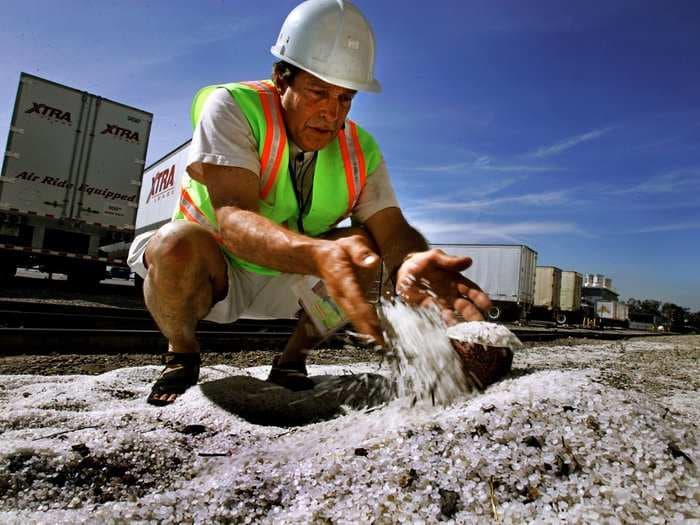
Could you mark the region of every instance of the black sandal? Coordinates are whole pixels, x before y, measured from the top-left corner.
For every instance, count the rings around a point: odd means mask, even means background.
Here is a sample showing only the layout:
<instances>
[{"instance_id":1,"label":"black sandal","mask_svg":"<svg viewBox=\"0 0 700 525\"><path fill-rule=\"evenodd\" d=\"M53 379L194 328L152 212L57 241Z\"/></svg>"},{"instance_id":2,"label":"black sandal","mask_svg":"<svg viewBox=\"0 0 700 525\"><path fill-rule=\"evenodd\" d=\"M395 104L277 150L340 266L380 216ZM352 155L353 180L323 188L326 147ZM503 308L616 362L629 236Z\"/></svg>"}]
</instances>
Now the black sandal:
<instances>
[{"instance_id":1,"label":"black sandal","mask_svg":"<svg viewBox=\"0 0 700 525\"><path fill-rule=\"evenodd\" d=\"M184 393L189 387L197 384L198 380L201 361L200 353L190 353L168 352L162 356L162 361L165 367L160 376L155 383L147 399L147 403L157 406L163 406L173 403L171 401L155 398L165 395L175 394L179 395Z\"/></svg>"},{"instance_id":2,"label":"black sandal","mask_svg":"<svg viewBox=\"0 0 700 525\"><path fill-rule=\"evenodd\" d=\"M309 379L306 367L303 362L285 363L282 366L278 364L280 356L278 355L273 358L272 368L266 381L283 387L293 391L300 391L313 389L315 385L313 381Z\"/></svg>"}]
</instances>

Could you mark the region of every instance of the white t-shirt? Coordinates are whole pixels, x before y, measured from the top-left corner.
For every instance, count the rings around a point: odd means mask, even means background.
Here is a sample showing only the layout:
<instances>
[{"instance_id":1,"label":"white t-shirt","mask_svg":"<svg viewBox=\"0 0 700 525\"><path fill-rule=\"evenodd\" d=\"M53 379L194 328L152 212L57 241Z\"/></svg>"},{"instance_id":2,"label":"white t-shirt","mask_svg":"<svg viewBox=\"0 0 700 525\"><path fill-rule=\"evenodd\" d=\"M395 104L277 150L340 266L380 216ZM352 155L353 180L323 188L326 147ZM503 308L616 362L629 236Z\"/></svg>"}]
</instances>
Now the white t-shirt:
<instances>
[{"instance_id":1,"label":"white t-shirt","mask_svg":"<svg viewBox=\"0 0 700 525\"><path fill-rule=\"evenodd\" d=\"M199 122L194 131L188 157L188 171L201 172L201 163L244 168L258 175L261 168L257 145L248 122L235 100L226 89L221 88L214 91L205 102ZM368 177L364 188L352 212L352 217L359 222L364 222L376 213L386 208L399 206L389 178L384 159ZM290 159L295 158L300 151L298 147L290 141ZM313 162L314 156L313 152L302 152L304 156L304 163ZM306 182L307 190L311 181L310 176ZM313 165L309 171L313 175Z\"/></svg>"}]
</instances>

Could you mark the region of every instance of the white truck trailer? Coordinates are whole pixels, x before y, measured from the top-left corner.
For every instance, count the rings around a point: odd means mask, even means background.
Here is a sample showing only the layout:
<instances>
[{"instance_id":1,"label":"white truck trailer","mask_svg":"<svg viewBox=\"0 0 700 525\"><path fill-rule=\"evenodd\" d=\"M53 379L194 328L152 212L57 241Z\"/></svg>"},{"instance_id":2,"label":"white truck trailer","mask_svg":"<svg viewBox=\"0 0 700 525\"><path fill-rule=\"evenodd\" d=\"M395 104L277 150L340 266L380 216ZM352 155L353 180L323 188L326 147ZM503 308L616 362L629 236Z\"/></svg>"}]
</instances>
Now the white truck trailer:
<instances>
[{"instance_id":1,"label":"white truck trailer","mask_svg":"<svg viewBox=\"0 0 700 525\"><path fill-rule=\"evenodd\" d=\"M531 317L534 319L548 320L554 320L558 317L560 306L561 280L562 273L559 268L552 266L536 266L536 273L535 296Z\"/></svg>"},{"instance_id":2,"label":"white truck trailer","mask_svg":"<svg viewBox=\"0 0 700 525\"><path fill-rule=\"evenodd\" d=\"M153 230L170 221L179 195L178 191L182 177L185 172L189 147L191 141L187 141L149 166L144 170L143 181L138 202L138 209L136 217L135 230L136 235Z\"/></svg>"},{"instance_id":3,"label":"white truck trailer","mask_svg":"<svg viewBox=\"0 0 700 525\"><path fill-rule=\"evenodd\" d=\"M133 238L139 188L145 160L152 119L151 113L34 76L21 73L0 179L0 277L12 276L18 267L40 266L46 271L66 274L69 279L85 283L94 283L104 278L106 265L124 265L125 261L104 249L119 243L128 243Z\"/></svg>"},{"instance_id":4,"label":"white truck trailer","mask_svg":"<svg viewBox=\"0 0 700 525\"><path fill-rule=\"evenodd\" d=\"M533 304L535 292L535 283L537 252L524 245L445 244L431 244L431 248L439 248L449 254L472 257L473 265L462 274L480 286L491 298L494 307L487 313L491 320L518 320L526 318Z\"/></svg>"},{"instance_id":5,"label":"white truck trailer","mask_svg":"<svg viewBox=\"0 0 700 525\"><path fill-rule=\"evenodd\" d=\"M602 326L606 326L629 327L629 307L624 303L613 300L606 300L604 301L597 301L595 304L595 311L596 315L599 319Z\"/></svg>"},{"instance_id":6,"label":"white truck trailer","mask_svg":"<svg viewBox=\"0 0 700 525\"><path fill-rule=\"evenodd\" d=\"M562 271L561 276L560 307L557 322L561 324L567 323L578 322L581 320L581 308L582 288L583 278L581 274L575 271Z\"/></svg>"}]
</instances>

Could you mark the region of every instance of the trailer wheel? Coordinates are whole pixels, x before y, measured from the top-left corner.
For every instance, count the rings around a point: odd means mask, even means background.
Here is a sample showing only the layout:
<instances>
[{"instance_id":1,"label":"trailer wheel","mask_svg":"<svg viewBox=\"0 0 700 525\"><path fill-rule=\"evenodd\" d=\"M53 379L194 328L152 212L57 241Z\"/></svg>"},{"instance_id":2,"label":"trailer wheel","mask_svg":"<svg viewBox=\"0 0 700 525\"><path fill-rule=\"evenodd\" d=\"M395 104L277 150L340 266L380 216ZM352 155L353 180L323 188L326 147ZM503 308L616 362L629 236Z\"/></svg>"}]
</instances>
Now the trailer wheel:
<instances>
[{"instance_id":1,"label":"trailer wheel","mask_svg":"<svg viewBox=\"0 0 700 525\"><path fill-rule=\"evenodd\" d=\"M492 308L488 311L487 315L490 320L495 321L501 318L503 313L500 307L498 306L492 306Z\"/></svg>"},{"instance_id":2,"label":"trailer wheel","mask_svg":"<svg viewBox=\"0 0 700 525\"><path fill-rule=\"evenodd\" d=\"M562 325L566 323L567 321L567 315L561 312L557 314L555 319L557 324Z\"/></svg>"}]
</instances>

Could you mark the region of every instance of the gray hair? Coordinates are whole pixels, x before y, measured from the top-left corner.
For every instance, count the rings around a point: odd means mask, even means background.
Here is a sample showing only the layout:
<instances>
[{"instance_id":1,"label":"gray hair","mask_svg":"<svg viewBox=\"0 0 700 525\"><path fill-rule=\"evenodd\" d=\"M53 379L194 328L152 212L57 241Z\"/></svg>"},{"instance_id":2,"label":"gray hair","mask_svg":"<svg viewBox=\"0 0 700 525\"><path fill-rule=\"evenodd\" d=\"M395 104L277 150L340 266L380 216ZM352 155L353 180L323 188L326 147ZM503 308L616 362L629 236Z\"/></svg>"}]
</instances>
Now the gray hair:
<instances>
[{"instance_id":1,"label":"gray hair","mask_svg":"<svg viewBox=\"0 0 700 525\"><path fill-rule=\"evenodd\" d=\"M272 80L276 85L278 80L283 80L286 84L291 85L298 73L302 70L298 67L288 63L288 62L281 60L273 63L272 74Z\"/></svg>"}]
</instances>

